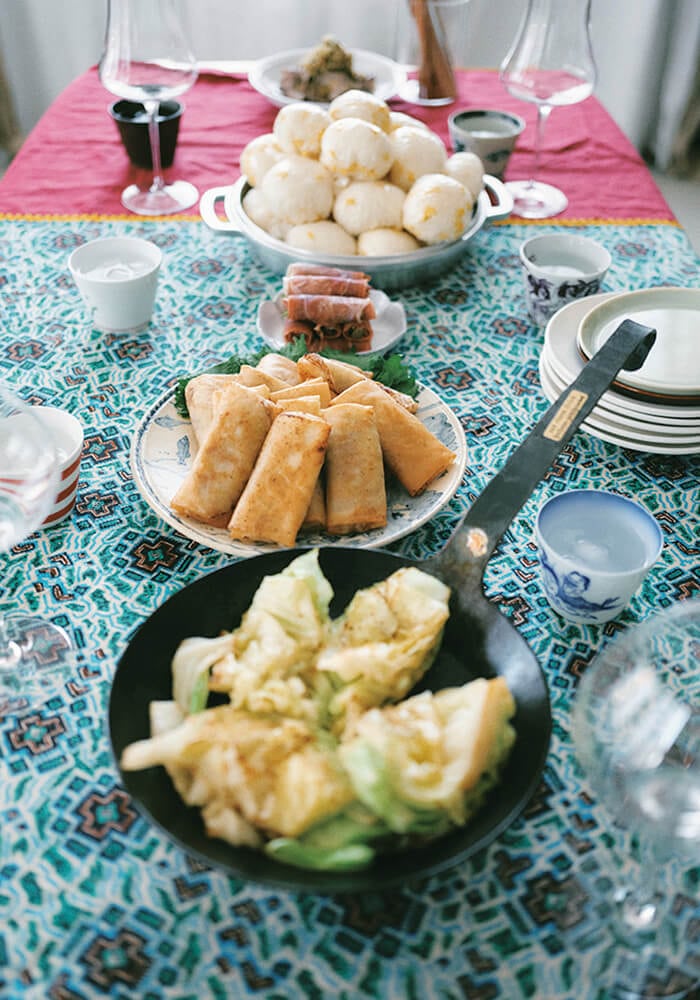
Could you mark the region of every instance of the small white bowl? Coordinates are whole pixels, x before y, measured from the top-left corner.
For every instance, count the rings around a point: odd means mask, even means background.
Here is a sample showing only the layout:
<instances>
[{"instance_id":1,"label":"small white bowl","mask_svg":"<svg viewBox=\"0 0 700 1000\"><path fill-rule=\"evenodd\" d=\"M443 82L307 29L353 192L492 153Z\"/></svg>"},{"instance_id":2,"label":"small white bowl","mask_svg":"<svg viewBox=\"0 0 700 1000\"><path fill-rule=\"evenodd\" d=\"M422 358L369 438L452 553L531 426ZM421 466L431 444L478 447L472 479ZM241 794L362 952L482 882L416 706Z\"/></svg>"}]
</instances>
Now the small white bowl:
<instances>
[{"instance_id":1,"label":"small white bowl","mask_svg":"<svg viewBox=\"0 0 700 1000\"><path fill-rule=\"evenodd\" d=\"M599 292L601 286L611 262L611 255L605 247L590 238L566 233L540 235L529 238L520 247L520 257L524 276L528 309L531 319L538 325L543 325L561 308L570 302Z\"/></svg>"},{"instance_id":2,"label":"small white bowl","mask_svg":"<svg viewBox=\"0 0 700 1000\"><path fill-rule=\"evenodd\" d=\"M84 436L81 424L72 414L60 408L48 406L42 406L36 411L53 438L60 471L60 480L55 500L43 523L45 527L54 525L64 520L71 512L75 503L79 478Z\"/></svg>"},{"instance_id":3,"label":"small white bowl","mask_svg":"<svg viewBox=\"0 0 700 1000\"><path fill-rule=\"evenodd\" d=\"M557 494L542 505L537 516L535 527L543 584L549 603L556 612L572 622L600 624L618 616L625 607L662 551L663 537L660 527L651 514L641 505L618 494L602 490L571 490Z\"/></svg>"},{"instance_id":4,"label":"small white bowl","mask_svg":"<svg viewBox=\"0 0 700 1000\"><path fill-rule=\"evenodd\" d=\"M69 259L69 268L91 317L94 328L106 332L123 332L141 330L149 324L153 310L162 255L160 250L152 241L130 237L109 237L91 241L74 250Z\"/></svg>"}]
</instances>

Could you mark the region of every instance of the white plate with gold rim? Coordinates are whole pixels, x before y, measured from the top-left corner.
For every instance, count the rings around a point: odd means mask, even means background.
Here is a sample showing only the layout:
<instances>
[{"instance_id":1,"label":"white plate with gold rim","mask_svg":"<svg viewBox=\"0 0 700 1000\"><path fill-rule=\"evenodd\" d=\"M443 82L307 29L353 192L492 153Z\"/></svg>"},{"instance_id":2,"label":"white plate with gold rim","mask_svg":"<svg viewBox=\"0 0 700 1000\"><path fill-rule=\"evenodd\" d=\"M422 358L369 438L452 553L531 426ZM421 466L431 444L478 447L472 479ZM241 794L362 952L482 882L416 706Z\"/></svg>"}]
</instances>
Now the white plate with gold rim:
<instances>
[{"instance_id":1,"label":"white plate with gold rim","mask_svg":"<svg viewBox=\"0 0 700 1000\"><path fill-rule=\"evenodd\" d=\"M620 371L614 384L647 401L660 401L672 406L685 403L700 404L700 289L664 286L619 294L593 307L580 321L577 333L577 346L585 359L590 359L606 341L623 320L630 319L657 330L656 342L642 365L637 371Z\"/></svg>"},{"instance_id":2,"label":"white plate with gold rim","mask_svg":"<svg viewBox=\"0 0 700 1000\"><path fill-rule=\"evenodd\" d=\"M567 385L574 381L586 362L577 347L577 331L581 321L597 304L613 299L618 293L600 293L568 304L550 318L545 329L543 351L552 369ZM680 406L631 398L610 389L601 398L595 409L604 409L638 418L653 423L659 423L665 426L694 424L700 424L700 406L686 405Z\"/></svg>"}]
</instances>

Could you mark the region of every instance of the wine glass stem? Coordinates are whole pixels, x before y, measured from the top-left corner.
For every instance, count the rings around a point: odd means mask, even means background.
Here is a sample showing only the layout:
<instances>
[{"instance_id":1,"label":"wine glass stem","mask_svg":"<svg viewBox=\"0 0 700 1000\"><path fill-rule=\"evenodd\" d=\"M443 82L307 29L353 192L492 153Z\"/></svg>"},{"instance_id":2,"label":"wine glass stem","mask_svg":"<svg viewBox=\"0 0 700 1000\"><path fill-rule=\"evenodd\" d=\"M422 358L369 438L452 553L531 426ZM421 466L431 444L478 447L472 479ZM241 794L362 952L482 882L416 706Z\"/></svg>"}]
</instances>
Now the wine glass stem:
<instances>
[{"instance_id":1,"label":"wine glass stem","mask_svg":"<svg viewBox=\"0 0 700 1000\"><path fill-rule=\"evenodd\" d=\"M160 191L164 188L165 184L162 174L159 127L157 118L159 106L159 102L155 101L147 101L143 103L148 116L148 125L149 139L151 151L153 174L152 184L150 190L154 192Z\"/></svg>"},{"instance_id":2,"label":"wine glass stem","mask_svg":"<svg viewBox=\"0 0 700 1000\"><path fill-rule=\"evenodd\" d=\"M10 641L4 614L0 608L0 671L10 669L15 667L20 659L18 647Z\"/></svg>"},{"instance_id":3,"label":"wine glass stem","mask_svg":"<svg viewBox=\"0 0 700 1000\"><path fill-rule=\"evenodd\" d=\"M639 862L636 870L636 874L621 901L621 915L626 926L635 933L654 930L660 921L664 904L666 900L659 883L660 874L664 869L664 859L656 849L654 843L642 835L639 845Z\"/></svg>"},{"instance_id":4,"label":"wine glass stem","mask_svg":"<svg viewBox=\"0 0 700 1000\"><path fill-rule=\"evenodd\" d=\"M536 129L535 144L535 154L534 167L530 182L530 188L534 185L536 180L539 178L541 155L544 143L544 135L547 122L552 109L551 105L543 104L538 104Z\"/></svg>"}]
</instances>

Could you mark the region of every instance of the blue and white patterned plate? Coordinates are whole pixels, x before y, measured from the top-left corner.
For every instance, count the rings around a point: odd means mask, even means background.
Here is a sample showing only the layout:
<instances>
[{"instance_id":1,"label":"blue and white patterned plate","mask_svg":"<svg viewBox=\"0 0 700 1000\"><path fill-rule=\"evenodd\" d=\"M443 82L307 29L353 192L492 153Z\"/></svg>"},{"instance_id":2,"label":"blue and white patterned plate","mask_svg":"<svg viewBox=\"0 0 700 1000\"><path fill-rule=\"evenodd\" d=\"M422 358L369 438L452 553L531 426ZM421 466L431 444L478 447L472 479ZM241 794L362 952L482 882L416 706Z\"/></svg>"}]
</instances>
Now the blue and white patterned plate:
<instances>
[{"instance_id":1,"label":"blue and white patterned plate","mask_svg":"<svg viewBox=\"0 0 700 1000\"><path fill-rule=\"evenodd\" d=\"M225 529L215 528L178 515L169 506L172 497L190 469L195 447L190 421L177 415L173 390L168 390L143 417L132 440L130 463L137 488L150 507L177 532L209 548L241 557L274 550L277 546L266 544L245 544L231 539ZM429 520L451 500L462 480L466 464L466 442L463 429L456 415L428 388L420 387L417 416L436 437L457 455L452 466L417 497L410 497L397 482L387 478L387 525L383 528L351 535L333 536L318 532L302 533L298 540L299 544L353 546L368 548L384 546L410 533Z\"/></svg>"}]
</instances>

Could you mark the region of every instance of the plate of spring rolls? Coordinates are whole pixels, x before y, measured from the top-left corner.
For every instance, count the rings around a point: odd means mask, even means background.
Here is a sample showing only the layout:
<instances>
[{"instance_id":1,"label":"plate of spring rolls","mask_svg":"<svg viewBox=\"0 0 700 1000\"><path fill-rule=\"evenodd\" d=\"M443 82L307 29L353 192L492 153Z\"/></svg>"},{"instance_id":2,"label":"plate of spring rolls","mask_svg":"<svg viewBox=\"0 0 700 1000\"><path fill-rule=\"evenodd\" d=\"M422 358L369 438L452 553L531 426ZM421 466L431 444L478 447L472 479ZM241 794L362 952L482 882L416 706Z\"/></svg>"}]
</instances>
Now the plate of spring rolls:
<instances>
[{"instance_id":1,"label":"plate of spring rolls","mask_svg":"<svg viewBox=\"0 0 700 1000\"><path fill-rule=\"evenodd\" d=\"M466 463L466 440L459 419L432 390L420 386L416 399L384 385L358 366L309 353L295 361L271 351L254 366L242 365L236 374L203 374L190 379L186 387L187 419L176 410L174 390L168 390L141 419L133 439L130 460L136 486L150 507L178 533L210 548L240 557L299 544L381 547L407 535L432 518L451 500L462 480Z\"/></svg>"},{"instance_id":2,"label":"plate of spring rolls","mask_svg":"<svg viewBox=\"0 0 700 1000\"><path fill-rule=\"evenodd\" d=\"M319 265L294 262L287 267L281 292L272 300L265 300L259 306L257 322L259 332L269 346L276 350L300 336L304 337L307 352L319 352L325 347L350 353L371 355L385 352L394 347L406 331L406 318L403 304L390 299L383 291L372 289L370 276L362 271L340 269Z\"/></svg>"}]
</instances>

